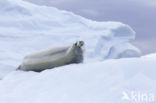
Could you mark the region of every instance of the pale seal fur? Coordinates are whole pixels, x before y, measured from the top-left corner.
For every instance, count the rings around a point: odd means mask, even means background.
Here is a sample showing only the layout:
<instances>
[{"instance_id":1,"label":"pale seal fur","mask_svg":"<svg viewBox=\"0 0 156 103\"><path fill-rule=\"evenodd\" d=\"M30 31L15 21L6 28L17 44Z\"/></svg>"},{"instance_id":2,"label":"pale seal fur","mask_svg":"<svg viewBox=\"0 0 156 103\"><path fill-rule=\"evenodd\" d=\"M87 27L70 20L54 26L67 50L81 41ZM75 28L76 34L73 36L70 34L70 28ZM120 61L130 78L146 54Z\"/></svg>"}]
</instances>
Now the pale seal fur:
<instances>
[{"instance_id":1,"label":"pale seal fur","mask_svg":"<svg viewBox=\"0 0 156 103\"><path fill-rule=\"evenodd\" d=\"M53 48L45 50L30 54L25 57L24 58L23 62L22 63L17 69L18 70L30 71L34 71L38 72L42 71L46 69L51 69L55 67L61 66L73 63L79 63L83 62L83 49L84 43L83 41L79 41L75 43L71 46L65 47L61 47Z\"/></svg>"}]
</instances>

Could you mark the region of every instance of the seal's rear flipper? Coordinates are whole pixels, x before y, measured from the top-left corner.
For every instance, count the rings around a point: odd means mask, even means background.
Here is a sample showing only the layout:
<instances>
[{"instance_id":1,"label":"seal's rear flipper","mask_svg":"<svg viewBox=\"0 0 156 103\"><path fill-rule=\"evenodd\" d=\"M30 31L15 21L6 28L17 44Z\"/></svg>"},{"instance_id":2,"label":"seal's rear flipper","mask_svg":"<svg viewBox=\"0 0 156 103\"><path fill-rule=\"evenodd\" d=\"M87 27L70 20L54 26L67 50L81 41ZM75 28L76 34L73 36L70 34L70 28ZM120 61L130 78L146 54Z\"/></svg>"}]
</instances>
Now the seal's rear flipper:
<instances>
[{"instance_id":1,"label":"seal's rear flipper","mask_svg":"<svg viewBox=\"0 0 156 103\"><path fill-rule=\"evenodd\" d=\"M16 70L16 71L21 69L21 65L19 65L17 69Z\"/></svg>"}]
</instances>

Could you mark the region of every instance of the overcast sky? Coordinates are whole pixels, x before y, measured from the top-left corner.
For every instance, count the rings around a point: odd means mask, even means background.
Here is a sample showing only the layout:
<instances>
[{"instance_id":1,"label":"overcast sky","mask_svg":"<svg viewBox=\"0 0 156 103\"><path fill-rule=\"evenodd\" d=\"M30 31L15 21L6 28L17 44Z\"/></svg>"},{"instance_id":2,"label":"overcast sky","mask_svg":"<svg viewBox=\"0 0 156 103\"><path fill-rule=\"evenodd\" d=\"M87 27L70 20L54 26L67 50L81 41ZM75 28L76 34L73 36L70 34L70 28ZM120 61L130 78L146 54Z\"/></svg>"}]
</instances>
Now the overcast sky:
<instances>
[{"instance_id":1,"label":"overcast sky","mask_svg":"<svg viewBox=\"0 0 156 103\"><path fill-rule=\"evenodd\" d=\"M154 52L156 52L156 6L156 0L26 0L41 5L53 6L56 7L60 9L71 11L74 13L93 20L100 21L119 21L129 25L136 31L136 39L133 43L137 46L142 50L144 54Z\"/></svg>"}]
</instances>

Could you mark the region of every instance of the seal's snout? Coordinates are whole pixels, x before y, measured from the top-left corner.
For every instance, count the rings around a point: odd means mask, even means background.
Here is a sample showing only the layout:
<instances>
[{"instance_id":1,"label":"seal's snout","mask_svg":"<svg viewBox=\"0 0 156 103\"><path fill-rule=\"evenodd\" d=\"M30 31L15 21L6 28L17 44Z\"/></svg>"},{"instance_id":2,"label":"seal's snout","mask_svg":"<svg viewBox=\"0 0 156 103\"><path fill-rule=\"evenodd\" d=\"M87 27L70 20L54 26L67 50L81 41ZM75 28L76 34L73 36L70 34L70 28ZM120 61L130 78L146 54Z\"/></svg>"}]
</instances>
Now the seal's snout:
<instances>
[{"instance_id":1,"label":"seal's snout","mask_svg":"<svg viewBox=\"0 0 156 103\"><path fill-rule=\"evenodd\" d=\"M76 46L80 47L84 46L84 41L79 41L75 43Z\"/></svg>"}]
</instances>

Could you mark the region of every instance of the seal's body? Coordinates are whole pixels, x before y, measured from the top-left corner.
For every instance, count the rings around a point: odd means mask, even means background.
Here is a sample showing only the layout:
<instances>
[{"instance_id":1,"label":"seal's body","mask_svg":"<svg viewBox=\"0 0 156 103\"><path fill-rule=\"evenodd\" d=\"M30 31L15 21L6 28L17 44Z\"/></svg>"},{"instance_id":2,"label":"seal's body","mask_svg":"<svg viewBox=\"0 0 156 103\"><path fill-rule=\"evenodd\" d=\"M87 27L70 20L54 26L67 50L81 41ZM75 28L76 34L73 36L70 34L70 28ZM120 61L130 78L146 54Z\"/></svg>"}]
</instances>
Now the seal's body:
<instances>
[{"instance_id":1,"label":"seal's body","mask_svg":"<svg viewBox=\"0 0 156 103\"><path fill-rule=\"evenodd\" d=\"M46 69L50 69L55 67L62 66L68 64L75 63L79 63L83 62L83 48L82 48L84 44L84 42L83 41L79 41L75 43L71 46L67 47L61 47L49 49L34 53L33 53L29 55L24 58L23 63L16 69L19 70L30 71L30 70L34 71L39 72Z\"/></svg>"}]
</instances>

